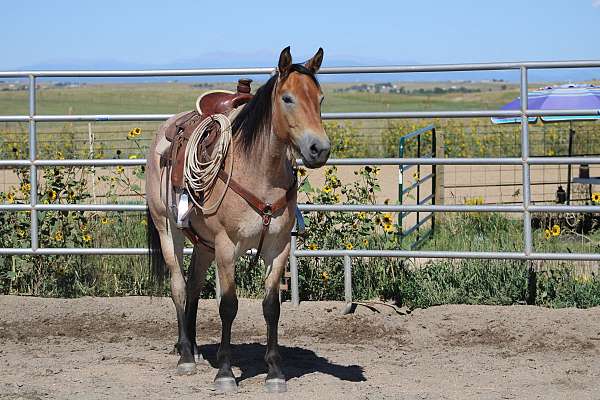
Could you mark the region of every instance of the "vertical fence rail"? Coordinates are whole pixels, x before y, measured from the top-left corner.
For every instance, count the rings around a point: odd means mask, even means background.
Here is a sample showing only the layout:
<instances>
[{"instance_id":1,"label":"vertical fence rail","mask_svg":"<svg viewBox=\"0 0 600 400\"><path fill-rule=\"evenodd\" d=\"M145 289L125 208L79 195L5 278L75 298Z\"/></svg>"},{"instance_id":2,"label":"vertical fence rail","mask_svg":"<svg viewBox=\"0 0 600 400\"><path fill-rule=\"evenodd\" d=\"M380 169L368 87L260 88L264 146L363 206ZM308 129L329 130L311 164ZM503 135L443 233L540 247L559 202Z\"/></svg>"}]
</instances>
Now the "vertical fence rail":
<instances>
[{"instance_id":1,"label":"vertical fence rail","mask_svg":"<svg viewBox=\"0 0 600 400\"><path fill-rule=\"evenodd\" d=\"M34 75L29 75L29 148L30 174L29 180L31 185L30 194L30 204L32 208L30 215L31 220L30 231L31 249L35 252L39 247L38 222L38 214L35 208L37 201L37 181L37 167L34 162L36 161L37 155L37 148L36 125L35 117L36 113L36 79Z\"/></svg>"},{"instance_id":2,"label":"vertical fence rail","mask_svg":"<svg viewBox=\"0 0 600 400\"><path fill-rule=\"evenodd\" d=\"M532 242L531 219L531 214L529 208L531 204L531 195L529 154L528 107L528 75L527 68L523 66L520 71L521 116L521 132L522 178L524 216L523 220L524 226L524 253L529 256L532 252Z\"/></svg>"}]
</instances>

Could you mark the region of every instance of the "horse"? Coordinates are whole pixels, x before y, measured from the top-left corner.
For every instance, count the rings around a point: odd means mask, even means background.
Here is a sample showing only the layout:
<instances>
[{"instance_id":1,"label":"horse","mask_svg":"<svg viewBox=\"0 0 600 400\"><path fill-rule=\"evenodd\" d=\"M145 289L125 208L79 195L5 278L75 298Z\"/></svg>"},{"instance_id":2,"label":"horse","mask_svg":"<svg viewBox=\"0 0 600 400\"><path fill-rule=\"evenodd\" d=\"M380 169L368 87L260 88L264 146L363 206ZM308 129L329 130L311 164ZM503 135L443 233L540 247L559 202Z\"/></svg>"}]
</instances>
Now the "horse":
<instances>
[{"instance_id":1,"label":"horse","mask_svg":"<svg viewBox=\"0 0 600 400\"><path fill-rule=\"evenodd\" d=\"M146 168L146 184L151 275L162 288L167 268L170 274L170 286L178 323L178 340L176 346L180 356L177 366L177 374L195 374L196 364L201 358L196 341L196 323L198 302L208 267L216 260L220 290L219 313L222 325L221 341L217 353L217 369L213 384L218 391L227 392L237 390L237 383L231 367L231 329L238 310L235 281L235 263L238 258L264 240L261 256L266 267L265 292L262 306L267 328L267 349L264 359L268 368L264 386L268 392L282 392L287 390L278 343L278 323L280 315L279 284L289 256L291 231L295 222L295 211L297 207L295 157L299 156L307 168L318 168L324 165L330 155L330 141L322 125L321 112L323 93L316 76L323 60L323 49L319 48L315 55L304 63L293 63L289 45L281 51L277 67L271 78L259 88L251 100L241 108L231 122L232 132L231 145L224 160L223 169L231 172L231 183L216 179L212 193L225 193L215 211L205 214L195 208L190 213L189 220L192 228L203 239L194 245L191 261L186 275L183 266L184 235L176 226L174 216L168 211L171 205L169 184L157 150L158 143L164 138L166 130L175 123L179 114L170 118L160 126L149 150ZM280 207L260 213L253 204L232 187L233 180L267 205L279 202ZM264 230L266 213L270 222ZM205 203L217 201L209 196Z\"/></svg>"}]
</instances>

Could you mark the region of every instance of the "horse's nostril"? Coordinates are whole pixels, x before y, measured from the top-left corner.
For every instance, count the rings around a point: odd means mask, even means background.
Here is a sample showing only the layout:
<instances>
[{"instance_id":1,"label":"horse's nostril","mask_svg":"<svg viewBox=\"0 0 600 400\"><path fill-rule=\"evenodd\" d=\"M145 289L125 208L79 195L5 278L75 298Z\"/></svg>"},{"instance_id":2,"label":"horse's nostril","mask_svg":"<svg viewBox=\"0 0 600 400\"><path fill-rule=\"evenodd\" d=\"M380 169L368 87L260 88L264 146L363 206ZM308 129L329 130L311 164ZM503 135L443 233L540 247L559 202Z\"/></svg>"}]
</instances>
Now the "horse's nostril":
<instances>
[{"instance_id":1,"label":"horse's nostril","mask_svg":"<svg viewBox=\"0 0 600 400\"><path fill-rule=\"evenodd\" d=\"M316 144L314 142L310 147L310 151L312 156L317 156L319 154L319 150Z\"/></svg>"}]
</instances>

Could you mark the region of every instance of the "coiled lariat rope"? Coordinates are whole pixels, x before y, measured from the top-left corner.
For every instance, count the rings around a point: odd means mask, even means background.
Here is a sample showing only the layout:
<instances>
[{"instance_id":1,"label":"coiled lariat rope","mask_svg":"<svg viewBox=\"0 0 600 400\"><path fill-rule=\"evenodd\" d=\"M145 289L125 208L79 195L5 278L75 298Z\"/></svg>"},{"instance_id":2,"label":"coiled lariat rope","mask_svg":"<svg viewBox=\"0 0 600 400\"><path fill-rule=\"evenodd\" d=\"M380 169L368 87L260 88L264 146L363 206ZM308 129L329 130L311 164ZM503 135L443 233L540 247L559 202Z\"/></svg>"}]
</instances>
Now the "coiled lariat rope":
<instances>
[{"instance_id":1,"label":"coiled lariat rope","mask_svg":"<svg viewBox=\"0 0 600 400\"><path fill-rule=\"evenodd\" d=\"M232 136L231 120L223 114L216 114L205 119L194 131L190 137L186 150L185 158L184 171L185 184L187 189L190 194L198 194L203 193L205 200L211 191L218 176L218 173L226 159ZM221 132L215 144L214 150L209 161L203 161L199 149L205 133L214 121L219 124ZM229 168L228 179L222 192L218 200L210 206L204 206L198 203L194 195L190 196L194 204L205 214L209 214L215 211L221 203L227 190L232 175L233 163L233 159L231 159Z\"/></svg>"}]
</instances>

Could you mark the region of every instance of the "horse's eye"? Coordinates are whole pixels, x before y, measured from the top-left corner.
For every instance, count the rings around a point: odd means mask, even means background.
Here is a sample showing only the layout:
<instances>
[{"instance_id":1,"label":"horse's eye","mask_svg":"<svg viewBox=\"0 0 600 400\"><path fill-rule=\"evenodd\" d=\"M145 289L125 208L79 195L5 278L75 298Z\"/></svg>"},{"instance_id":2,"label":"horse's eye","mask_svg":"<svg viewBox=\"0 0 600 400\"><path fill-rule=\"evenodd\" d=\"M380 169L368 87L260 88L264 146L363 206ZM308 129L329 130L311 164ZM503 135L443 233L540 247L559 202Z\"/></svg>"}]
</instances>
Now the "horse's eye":
<instances>
[{"instance_id":1,"label":"horse's eye","mask_svg":"<svg viewBox=\"0 0 600 400\"><path fill-rule=\"evenodd\" d=\"M287 104L291 104L295 102L294 101L292 97L288 95L284 95L282 98L283 102Z\"/></svg>"}]
</instances>

